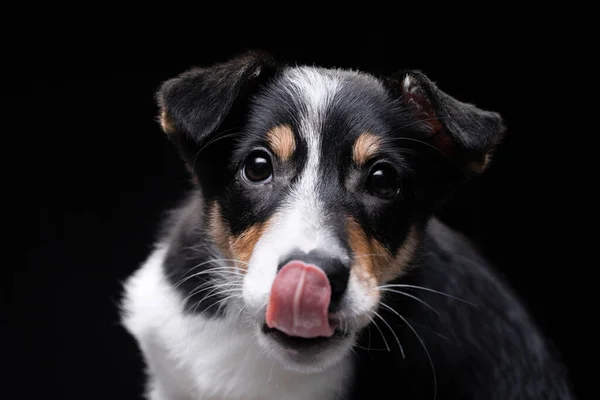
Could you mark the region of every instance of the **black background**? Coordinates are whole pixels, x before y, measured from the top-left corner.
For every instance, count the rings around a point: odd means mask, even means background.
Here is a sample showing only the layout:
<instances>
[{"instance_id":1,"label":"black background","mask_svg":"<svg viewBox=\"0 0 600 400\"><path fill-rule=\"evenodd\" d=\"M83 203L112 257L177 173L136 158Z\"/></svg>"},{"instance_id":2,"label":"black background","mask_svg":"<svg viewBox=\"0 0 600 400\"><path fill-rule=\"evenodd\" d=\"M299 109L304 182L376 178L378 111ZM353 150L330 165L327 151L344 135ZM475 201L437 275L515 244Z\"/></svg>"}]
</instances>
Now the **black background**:
<instances>
[{"instance_id":1,"label":"black background","mask_svg":"<svg viewBox=\"0 0 600 400\"><path fill-rule=\"evenodd\" d=\"M71 27L38 14L27 43L14 40L8 45L16 75L5 75L6 85L17 90L3 93L11 113L3 117L15 125L12 136L24 141L19 150L5 147L5 158L21 157L8 171L18 180L17 201L28 210L19 218L26 259L4 269L9 274L2 297L5 314L14 322L13 339L7 343L7 353L14 354L14 398L33 399L42 395L65 399L93 398L134 399L142 389L142 366L135 344L119 325L117 310L121 282L143 261L151 245L160 216L177 201L189 182L179 157L158 128L153 94L160 82L189 67L221 61L249 48L268 50L283 61L365 69L377 73L391 73L401 68L420 68L444 90L458 98L504 114L510 135L498 151L492 168L449 205L442 218L471 236L507 276L562 355L576 385L581 366L577 361L577 330L570 328L575 321L577 265L570 264L573 240L566 225L569 215L561 185L574 173L559 139L565 134L558 118L569 116L553 110L564 51L553 38L557 26L536 26L513 20L496 23L486 20L477 28L455 23L434 23L421 16L362 10L354 20L307 12L275 17L212 20L211 13L205 10L196 22L198 29L188 34L168 31L158 23L147 35L124 23L117 32L109 20L91 25L92 10ZM418 27L403 24L410 18Z\"/></svg>"}]
</instances>

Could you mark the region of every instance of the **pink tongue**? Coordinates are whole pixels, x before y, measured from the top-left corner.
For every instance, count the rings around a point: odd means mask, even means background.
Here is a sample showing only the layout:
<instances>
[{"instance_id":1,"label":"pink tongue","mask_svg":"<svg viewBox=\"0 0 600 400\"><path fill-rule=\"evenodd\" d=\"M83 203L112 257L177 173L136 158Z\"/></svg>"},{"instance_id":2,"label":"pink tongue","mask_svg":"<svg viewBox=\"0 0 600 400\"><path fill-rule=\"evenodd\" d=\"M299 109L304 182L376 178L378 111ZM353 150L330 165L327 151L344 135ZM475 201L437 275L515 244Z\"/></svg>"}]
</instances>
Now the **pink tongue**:
<instances>
[{"instance_id":1,"label":"pink tongue","mask_svg":"<svg viewBox=\"0 0 600 400\"><path fill-rule=\"evenodd\" d=\"M334 332L328 321L328 311L331 294L331 288L327 276L320 268L297 261L292 261L284 266L278 273L273 283L269 302L266 313L266 322L268 327L277 329L291 336L307 338L326 337L332 336Z\"/></svg>"}]
</instances>

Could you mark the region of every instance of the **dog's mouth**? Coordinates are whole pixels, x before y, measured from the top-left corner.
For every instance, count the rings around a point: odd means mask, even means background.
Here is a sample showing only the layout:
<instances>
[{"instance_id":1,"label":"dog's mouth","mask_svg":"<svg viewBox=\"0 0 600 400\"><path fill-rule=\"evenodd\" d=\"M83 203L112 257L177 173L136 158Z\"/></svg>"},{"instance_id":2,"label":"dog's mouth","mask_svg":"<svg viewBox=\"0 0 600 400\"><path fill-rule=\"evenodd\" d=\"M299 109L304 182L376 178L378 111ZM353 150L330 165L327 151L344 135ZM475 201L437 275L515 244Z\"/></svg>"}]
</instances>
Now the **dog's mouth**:
<instances>
[{"instance_id":1,"label":"dog's mouth","mask_svg":"<svg viewBox=\"0 0 600 400\"><path fill-rule=\"evenodd\" d=\"M332 336L322 336L306 338L307 337L296 336L290 335L276 328L271 328L265 323L264 323L261 330L264 335L277 342L282 346L288 349L297 351L318 349L345 338L349 336L349 332L344 332L338 328L334 328Z\"/></svg>"},{"instance_id":2,"label":"dog's mouth","mask_svg":"<svg viewBox=\"0 0 600 400\"><path fill-rule=\"evenodd\" d=\"M273 328L289 336L309 339L332 337L335 333L336 325L332 319L329 311L332 289L327 276L320 268L297 261L292 261L285 265L278 273L272 285L270 296L265 315L265 323L268 328Z\"/></svg>"},{"instance_id":3,"label":"dog's mouth","mask_svg":"<svg viewBox=\"0 0 600 400\"><path fill-rule=\"evenodd\" d=\"M260 331L269 342L268 347L274 346L283 351L275 351L285 359L297 365L315 365L334 360L345 352L345 347L351 342L347 339L353 334L341 316L331 312L332 289L328 278L323 270L316 266L298 261L290 261L278 273L272 285L269 299L260 322Z\"/></svg>"}]
</instances>

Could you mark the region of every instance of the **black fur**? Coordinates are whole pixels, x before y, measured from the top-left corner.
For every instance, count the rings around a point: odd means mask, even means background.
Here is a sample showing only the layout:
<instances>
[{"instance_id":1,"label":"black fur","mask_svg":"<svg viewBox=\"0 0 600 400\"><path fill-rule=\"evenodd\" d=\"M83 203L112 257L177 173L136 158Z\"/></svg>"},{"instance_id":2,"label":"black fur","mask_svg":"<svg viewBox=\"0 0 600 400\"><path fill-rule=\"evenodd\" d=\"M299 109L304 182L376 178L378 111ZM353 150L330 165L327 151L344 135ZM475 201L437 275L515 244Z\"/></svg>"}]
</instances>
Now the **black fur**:
<instances>
[{"instance_id":1,"label":"black fur","mask_svg":"<svg viewBox=\"0 0 600 400\"><path fill-rule=\"evenodd\" d=\"M162 230L162 239L166 238L171 244L165 260L165 271L167 278L186 299L186 307L184 311L190 313L201 313L208 317L217 317L222 315L223 307L219 307L220 301L224 298L219 294L214 292L215 274L205 273L218 265L211 261L217 253L213 243L209 241L199 241L200 237L210 237L203 217L205 208L199 192L192 192L185 204L176 211Z\"/></svg>"},{"instance_id":2,"label":"black fur","mask_svg":"<svg viewBox=\"0 0 600 400\"><path fill-rule=\"evenodd\" d=\"M430 308L409 297L392 293L387 296L385 303L401 314L405 321L386 307L381 307L381 313L397 335L405 353L403 358L395 338L380 321L381 329L392 352L385 351L386 345L378 331L371 326L362 336L357 352L359 370L356 375L357 381L352 390L354 399L381 398L395 398L394 391L401 393L397 398L418 399L432 399L436 389L438 399L557 399L573 399L566 373L559 360L517 298L466 238L442 225L438 220L432 220L421 254L410 273L394 283L432 289L441 293L410 287L396 288L428 303ZM438 384L434 387L433 372Z\"/></svg>"},{"instance_id":3,"label":"black fur","mask_svg":"<svg viewBox=\"0 0 600 400\"><path fill-rule=\"evenodd\" d=\"M330 212L328 224L339 227L341 241L347 246L343 218L353 216L370 237L377 239L393 254L401 247L411 226L419 226L426 238L409 274L393 283L425 287L448 295L408 287L401 290L427 302L439 315L407 295L388 292L384 302L379 312L395 331L393 335L382 325L385 341L372 324L362 334L357 352L357 369L351 399L384 398L433 399L434 388L439 399L572 399L563 370L521 304L467 241L435 221L427 224L443 201L477 172L470 165L481 162L503 137L505 129L500 115L460 102L445 93L419 71L404 71L395 77L378 79L361 75L347 77L347 85L337 94L322 127L322 184L317 193ZM196 266L215 257L215 246L206 230L209 206L216 201L232 236L270 217L306 163L306 143L296 134L297 149L290 162L282 163L273 156L274 182L267 191L242 180L240 173L246 155L254 148L266 148L265 133L274 126L287 124L297 133L297 112L304 106L287 92L280 73L284 69L262 53L250 53L212 68L195 69L165 83L156 95L160 106L176 130L171 136L198 180L197 197L182 209L169 233L172 246L166 262L167 275L176 285L192 273L208 270L212 265ZM358 135L367 131L380 136L385 146L377 162L386 162L396 170L400 180L400 196L390 200L377 198L363 190L372 162L360 168L349 162L352 146ZM440 124L441 130L433 132L426 119L416 114L413 103L408 105L402 83L408 73L412 78L426 115L433 115ZM218 318L220 295L201 302L211 286L192 296L193 311ZM202 274L177 286L187 296L200 285L217 278L213 274ZM435 146L441 135L446 135L445 147ZM395 336L404 347L401 352Z\"/></svg>"}]
</instances>

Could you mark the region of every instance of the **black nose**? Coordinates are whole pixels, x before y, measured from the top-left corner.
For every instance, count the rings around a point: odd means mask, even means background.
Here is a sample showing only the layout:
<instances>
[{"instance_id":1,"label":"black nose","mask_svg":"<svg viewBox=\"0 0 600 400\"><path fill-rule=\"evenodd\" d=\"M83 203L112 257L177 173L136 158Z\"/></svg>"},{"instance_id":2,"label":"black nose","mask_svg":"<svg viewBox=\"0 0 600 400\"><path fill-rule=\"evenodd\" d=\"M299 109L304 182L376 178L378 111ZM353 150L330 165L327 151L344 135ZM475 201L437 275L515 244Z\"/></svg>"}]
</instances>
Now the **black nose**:
<instances>
[{"instance_id":1,"label":"black nose","mask_svg":"<svg viewBox=\"0 0 600 400\"><path fill-rule=\"evenodd\" d=\"M350 274L350 267L349 262L346 262L337 257L332 256L320 251L313 250L308 253L300 251L296 251L292 253L281 262L278 267L278 271L292 260L300 261L307 264L311 264L322 269L328 278L331 288L331 299L329 309L330 312L335 312L338 308L345 291L346 291Z\"/></svg>"}]
</instances>

